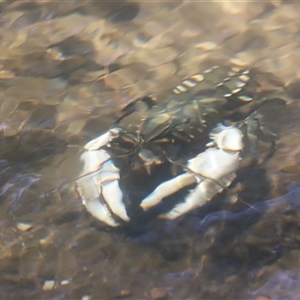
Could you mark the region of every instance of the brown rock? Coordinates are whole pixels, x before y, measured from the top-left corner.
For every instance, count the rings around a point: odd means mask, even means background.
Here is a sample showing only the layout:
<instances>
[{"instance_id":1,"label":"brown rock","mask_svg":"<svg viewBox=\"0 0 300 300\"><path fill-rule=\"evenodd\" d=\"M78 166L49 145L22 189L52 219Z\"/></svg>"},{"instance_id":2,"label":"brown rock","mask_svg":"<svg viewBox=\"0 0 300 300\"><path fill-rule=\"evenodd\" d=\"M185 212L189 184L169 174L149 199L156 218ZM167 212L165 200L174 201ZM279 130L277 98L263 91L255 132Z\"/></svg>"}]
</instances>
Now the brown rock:
<instances>
[{"instance_id":1,"label":"brown rock","mask_svg":"<svg viewBox=\"0 0 300 300\"><path fill-rule=\"evenodd\" d=\"M123 297L127 297L131 295L131 291L129 290L125 290L125 289L121 291L120 296Z\"/></svg>"},{"instance_id":2,"label":"brown rock","mask_svg":"<svg viewBox=\"0 0 300 300\"><path fill-rule=\"evenodd\" d=\"M152 288L150 294L151 292L151 298L156 299L163 299L167 298L167 292L162 288Z\"/></svg>"}]
</instances>

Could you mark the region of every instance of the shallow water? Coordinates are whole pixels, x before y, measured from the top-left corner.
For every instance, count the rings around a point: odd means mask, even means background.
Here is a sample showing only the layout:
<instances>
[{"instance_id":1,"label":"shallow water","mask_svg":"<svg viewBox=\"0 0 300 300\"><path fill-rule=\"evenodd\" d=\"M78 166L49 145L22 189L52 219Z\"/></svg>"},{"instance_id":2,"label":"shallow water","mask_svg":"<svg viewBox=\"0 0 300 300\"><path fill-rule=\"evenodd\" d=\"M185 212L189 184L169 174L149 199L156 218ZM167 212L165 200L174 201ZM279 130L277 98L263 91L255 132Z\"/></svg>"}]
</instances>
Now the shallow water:
<instances>
[{"instance_id":1,"label":"shallow water","mask_svg":"<svg viewBox=\"0 0 300 300\"><path fill-rule=\"evenodd\" d=\"M189 1L155 2L140 1L94 2L85 1L51 2L1 2L0 29L0 122L1 126L0 171L0 290L2 299L187 299L297 299L299 292L299 201L300 170L298 165L300 152L299 95L300 29L299 4L275 0L260 3L231 1L203 3ZM111 229L91 217L82 205L74 183L82 167L79 158L84 144L107 130L121 114L122 108L133 100L148 95L154 95L159 102L167 98L170 90L188 76L223 62L260 69L278 77L278 96L287 102L286 108L276 104L264 108L265 124L278 135L275 154L259 168L249 169L239 175L247 187L240 202L233 209L219 197L212 203L177 221L153 220L143 228Z\"/></svg>"}]
</instances>

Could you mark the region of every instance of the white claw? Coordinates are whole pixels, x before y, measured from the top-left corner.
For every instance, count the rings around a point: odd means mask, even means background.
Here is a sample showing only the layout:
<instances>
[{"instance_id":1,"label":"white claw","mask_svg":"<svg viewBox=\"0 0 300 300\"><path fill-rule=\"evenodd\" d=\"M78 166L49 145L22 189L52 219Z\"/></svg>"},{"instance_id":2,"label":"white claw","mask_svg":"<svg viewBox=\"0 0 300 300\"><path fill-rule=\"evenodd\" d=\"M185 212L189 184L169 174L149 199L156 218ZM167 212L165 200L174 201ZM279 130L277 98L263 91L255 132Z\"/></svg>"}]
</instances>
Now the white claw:
<instances>
[{"instance_id":1,"label":"white claw","mask_svg":"<svg viewBox=\"0 0 300 300\"><path fill-rule=\"evenodd\" d=\"M84 176L85 175L96 171L99 170L103 163L107 161L111 158L109 154L104 150L101 149L97 151L86 151L81 154L80 159L84 164L83 169L80 174L80 176Z\"/></svg>"},{"instance_id":2,"label":"white claw","mask_svg":"<svg viewBox=\"0 0 300 300\"><path fill-rule=\"evenodd\" d=\"M111 226L117 226L120 224L115 221L108 208L109 207L111 211L125 221L129 221L125 206L122 200L123 196L122 192L119 186L119 169L114 164L111 159L111 157L104 149L99 149L108 143L114 137L119 133L117 129L108 132L86 144L84 148L88 150L81 154L80 160L84 163L83 169L77 182L77 189L81 196L83 203L91 214L103 222ZM101 202L99 196L103 202Z\"/></svg>"},{"instance_id":3,"label":"white claw","mask_svg":"<svg viewBox=\"0 0 300 300\"><path fill-rule=\"evenodd\" d=\"M100 169L100 180L101 182L105 182L115 180L119 180L120 178L120 174L119 176L120 169L115 166L112 160L109 160L102 164L102 165Z\"/></svg>"},{"instance_id":4,"label":"white claw","mask_svg":"<svg viewBox=\"0 0 300 300\"><path fill-rule=\"evenodd\" d=\"M212 148L214 149L208 149L194 158L189 161L187 167L189 170L203 177L212 179L218 181L228 174L233 172L237 169L239 162L239 157L238 152L229 152L218 149Z\"/></svg>"},{"instance_id":5,"label":"white claw","mask_svg":"<svg viewBox=\"0 0 300 300\"><path fill-rule=\"evenodd\" d=\"M197 182L196 177L192 174L187 173L178 176L172 179L161 184L148 196L144 199L142 201L140 205L144 211L145 210L146 210L153 206L157 204L164 198L176 192L185 187Z\"/></svg>"},{"instance_id":6,"label":"white claw","mask_svg":"<svg viewBox=\"0 0 300 300\"><path fill-rule=\"evenodd\" d=\"M77 190L79 193L81 197L84 204L89 201L91 201L99 197L100 192L101 194L101 189L99 185L97 183L96 175L94 174L89 174L77 180Z\"/></svg>"},{"instance_id":7,"label":"white claw","mask_svg":"<svg viewBox=\"0 0 300 300\"><path fill-rule=\"evenodd\" d=\"M97 177L99 172L95 174L90 174L83 177L77 180L77 189L82 199L82 201L86 208L92 215L108 225L115 227L119 225L112 217L105 205L100 202L99 197L101 193L101 188L98 183Z\"/></svg>"},{"instance_id":8,"label":"white claw","mask_svg":"<svg viewBox=\"0 0 300 300\"><path fill-rule=\"evenodd\" d=\"M165 214L160 215L160 218L169 219L174 219L194 209L203 205L219 192L223 189L223 188L216 183L210 180L206 180L208 181L202 181L194 190L190 192L188 196L186 197L185 202L178 204L169 212Z\"/></svg>"},{"instance_id":9,"label":"white claw","mask_svg":"<svg viewBox=\"0 0 300 300\"><path fill-rule=\"evenodd\" d=\"M130 219L127 214L125 205L124 204L122 200L123 196L122 192L119 187L119 184L117 180L113 180L115 181L106 182L102 183L102 194L104 199L111 209L113 213L120 217L122 220L126 221L130 221Z\"/></svg>"},{"instance_id":10,"label":"white claw","mask_svg":"<svg viewBox=\"0 0 300 300\"><path fill-rule=\"evenodd\" d=\"M123 194L119 186L119 169L114 165L112 161L107 161L109 162L104 163L101 169L100 177L101 191L104 200L109 206L113 213L114 213L118 216L125 221L129 221L130 220L127 214L125 205L122 200L123 198Z\"/></svg>"},{"instance_id":11,"label":"white claw","mask_svg":"<svg viewBox=\"0 0 300 300\"><path fill-rule=\"evenodd\" d=\"M97 150L104 146L108 145L111 141L114 138L119 134L119 130L117 129L112 129L110 130L98 137L94 139L87 143L84 147L84 149L91 151Z\"/></svg>"},{"instance_id":12,"label":"white claw","mask_svg":"<svg viewBox=\"0 0 300 300\"><path fill-rule=\"evenodd\" d=\"M187 173L170 180L158 186L155 191L142 201L141 206L144 210L159 203L162 199L195 182L200 182L194 190L189 193L184 202L178 204L169 212L160 216L161 218L174 219L194 209L203 205L212 199L216 194L220 192L232 182L235 177L239 162L239 151L243 148L242 139L242 134L237 128L221 126L218 126L211 135L217 148L208 149L194 158L189 160L187 166Z\"/></svg>"},{"instance_id":13,"label":"white claw","mask_svg":"<svg viewBox=\"0 0 300 300\"><path fill-rule=\"evenodd\" d=\"M95 217L101 221L105 223L110 226L115 227L119 226L119 224L115 221L106 207L100 202L98 198L90 201L87 201L84 203L88 211Z\"/></svg>"}]
</instances>

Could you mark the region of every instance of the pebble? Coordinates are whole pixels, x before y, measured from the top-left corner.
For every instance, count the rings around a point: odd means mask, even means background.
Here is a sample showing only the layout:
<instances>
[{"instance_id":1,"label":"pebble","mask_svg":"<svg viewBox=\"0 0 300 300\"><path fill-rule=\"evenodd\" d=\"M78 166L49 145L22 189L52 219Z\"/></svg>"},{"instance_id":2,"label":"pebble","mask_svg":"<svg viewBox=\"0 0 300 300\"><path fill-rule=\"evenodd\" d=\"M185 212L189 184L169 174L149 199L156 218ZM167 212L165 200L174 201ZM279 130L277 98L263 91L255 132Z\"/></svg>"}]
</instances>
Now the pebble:
<instances>
[{"instance_id":1,"label":"pebble","mask_svg":"<svg viewBox=\"0 0 300 300\"><path fill-rule=\"evenodd\" d=\"M150 294L151 292L151 298L156 299L162 299L167 298L167 292L162 288L152 288Z\"/></svg>"},{"instance_id":2,"label":"pebble","mask_svg":"<svg viewBox=\"0 0 300 300\"><path fill-rule=\"evenodd\" d=\"M18 229L22 231L26 231L32 228L32 225L29 223L21 222L17 224Z\"/></svg>"},{"instance_id":3,"label":"pebble","mask_svg":"<svg viewBox=\"0 0 300 300\"><path fill-rule=\"evenodd\" d=\"M45 291L52 290L54 288L55 282L54 280L47 280L44 282L43 289Z\"/></svg>"},{"instance_id":4,"label":"pebble","mask_svg":"<svg viewBox=\"0 0 300 300\"><path fill-rule=\"evenodd\" d=\"M125 290L125 289L121 291L120 296L123 297L127 297L131 295L131 291L129 290Z\"/></svg>"}]
</instances>

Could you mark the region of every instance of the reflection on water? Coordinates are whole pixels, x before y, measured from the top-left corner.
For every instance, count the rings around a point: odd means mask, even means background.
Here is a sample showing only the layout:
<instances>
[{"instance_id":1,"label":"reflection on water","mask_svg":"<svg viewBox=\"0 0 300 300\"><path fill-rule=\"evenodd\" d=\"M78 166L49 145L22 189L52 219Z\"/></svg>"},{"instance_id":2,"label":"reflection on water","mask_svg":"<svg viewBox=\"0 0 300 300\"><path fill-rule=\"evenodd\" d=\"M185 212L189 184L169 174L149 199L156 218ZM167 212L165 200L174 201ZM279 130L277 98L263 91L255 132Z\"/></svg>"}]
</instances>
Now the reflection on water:
<instances>
[{"instance_id":1,"label":"reflection on water","mask_svg":"<svg viewBox=\"0 0 300 300\"><path fill-rule=\"evenodd\" d=\"M111 2L70 1L66 2L12 1L0 3L0 128L1 132L0 147L0 291L3 299L110 299L114 298L173 299L299 299L299 187L288 185L293 182L299 185L299 90L299 4L277 0L238 3L233 1L201 3L186 1L163 2L125 1ZM85 143L107 130L120 115L122 108L132 100L151 94L159 101L166 99L170 90L188 76L214 65L226 62L258 68L277 76L282 82L279 88L288 104L285 112L276 104L265 109L266 122L277 134L276 153L260 168L240 172L241 182L246 188L234 209L220 196L206 206L179 220L173 221L154 220L144 227L116 230L105 227L86 212L79 199L74 182L82 167L79 158ZM268 84L261 79L262 88Z\"/></svg>"}]
</instances>

